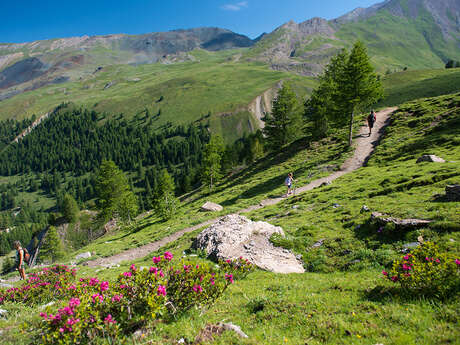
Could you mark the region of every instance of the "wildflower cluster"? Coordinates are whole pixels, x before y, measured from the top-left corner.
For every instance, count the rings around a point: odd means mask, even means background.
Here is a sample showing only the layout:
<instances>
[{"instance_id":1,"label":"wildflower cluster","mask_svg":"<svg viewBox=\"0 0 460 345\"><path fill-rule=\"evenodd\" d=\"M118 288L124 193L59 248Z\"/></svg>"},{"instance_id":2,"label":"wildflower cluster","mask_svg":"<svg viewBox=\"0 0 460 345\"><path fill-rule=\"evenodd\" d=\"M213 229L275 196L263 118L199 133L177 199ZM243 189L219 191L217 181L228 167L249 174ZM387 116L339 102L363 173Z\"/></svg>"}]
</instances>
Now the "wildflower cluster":
<instances>
[{"instance_id":1,"label":"wildflower cluster","mask_svg":"<svg viewBox=\"0 0 460 345\"><path fill-rule=\"evenodd\" d=\"M116 282L101 281L96 277L81 278L77 281L57 280L65 292L59 298L68 297L68 302L53 313L49 307L46 313L40 313L41 321L39 325L32 325L40 330L43 344L58 344L91 343L96 339L100 337L119 341L150 320L170 317L181 313L193 307L205 306L214 302L234 280L234 271L217 270L214 266L196 264L182 261L179 266L172 266L173 255L167 252L162 256L154 257L152 267L145 269L139 269L133 264L128 271L120 274ZM242 270L243 260L237 266ZM244 267L250 264L245 262Z\"/></svg>"},{"instance_id":2,"label":"wildflower cluster","mask_svg":"<svg viewBox=\"0 0 460 345\"><path fill-rule=\"evenodd\" d=\"M232 259L234 260L228 259L223 261L219 261L219 265L223 271L227 272L233 277L229 277L231 280L236 279L242 279L246 277L250 273L254 271L255 267L249 260L243 258L242 256L237 259Z\"/></svg>"},{"instance_id":3,"label":"wildflower cluster","mask_svg":"<svg viewBox=\"0 0 460 345\"><path fill-rule=\"evenodd\" d=\"M459 286L460 280L460 260L453 257L446 253L440 253L438 248L434 243L426 242L409 254L407 254L401 259L393 262L393 266L390 272L383 271L382 274L388 279L395 283L399 283L403 289L409 292L429 296L433 296L444 297L455 288Z\"/></svg>"},{"instance_id":4,"label":"wildflower cluster","mask_svg":"<svg viewBox=\"0 0 460 345\"><path fill-rule=\"evenodd\" d=\"M75 288L74 281L75 283L76 269L72 269L64 265L56 265L56 266L44 268L41 272L31 274L24 285L19 288L11 288L4 291L0 290L0 304L8 301L13 302L19 302L30 305L34 304L47 302L58 298L67 297L73 294L69 291Z\"/></svg>"}]
</instances>

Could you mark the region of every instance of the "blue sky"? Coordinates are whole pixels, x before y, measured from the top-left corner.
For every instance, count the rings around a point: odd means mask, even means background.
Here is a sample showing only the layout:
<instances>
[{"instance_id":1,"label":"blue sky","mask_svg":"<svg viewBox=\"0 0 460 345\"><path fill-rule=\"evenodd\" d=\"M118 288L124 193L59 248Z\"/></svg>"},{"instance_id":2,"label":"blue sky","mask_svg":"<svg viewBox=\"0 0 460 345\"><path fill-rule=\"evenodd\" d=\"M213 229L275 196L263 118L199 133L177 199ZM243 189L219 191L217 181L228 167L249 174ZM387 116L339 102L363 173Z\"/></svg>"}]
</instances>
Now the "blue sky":
<instances>
[{"instance_id":1,"label":"blue sky","mask_svg":"<svg viewBox=\"0 0 460 345\"><path fill-rule=\"evenodd\" d=\"M0 26L0 42L24 42L42 39L89 35L98 35L118 33L135 34L205 26L216 26L229 29L253 38L264 32L269 32L291 19L300 22L317 16L329 19L335 18L357 7L368 7L379 0L250 0L243 1L217 0L94 0L83 0L71 1L67 0L15 1L0 0L1 21Z\"/></svg>"}]
</instances>

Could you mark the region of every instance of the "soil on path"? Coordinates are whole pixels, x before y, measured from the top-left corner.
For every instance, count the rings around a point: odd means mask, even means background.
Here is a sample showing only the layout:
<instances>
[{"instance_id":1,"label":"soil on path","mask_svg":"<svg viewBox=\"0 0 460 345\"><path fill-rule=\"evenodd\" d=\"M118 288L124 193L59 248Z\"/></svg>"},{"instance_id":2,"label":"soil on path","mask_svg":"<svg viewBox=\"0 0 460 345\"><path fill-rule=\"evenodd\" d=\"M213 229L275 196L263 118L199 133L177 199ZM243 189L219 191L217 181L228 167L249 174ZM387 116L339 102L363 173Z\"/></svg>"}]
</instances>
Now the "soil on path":
<instances>
[{"instance_id":1,"label":"soil on path","mask_svg":"<svg viewBox=\"0 0 460 345\"><path fill-rule=\"evenodd\" d=\"M368 129L367 125L363 125L354 143L355 148L354 155L345 161L340 170L324 178L317 179L306 185L296 189L296 195L298 195L318 187L325 183L329 183L340 177L365 165L378 143L386 127L389 123L391 114L398 108L388 108L377 113L377 119L374 125L372 134L368 137ZM150 253L157 250L171 242L176 240L186 234L215 223L223 217L219 217L179 231L160 240L135 248L130 249L110 257L102 258L87 262L87 265L91 267L115 265L123 261L130 261L147 256ZM254 205L244 209L239 210L236 214L246 213L252 211L257 210L269 205L274 205L286 199L283 197L263 200L258 205Z\"/></svg>"}]
</instances>

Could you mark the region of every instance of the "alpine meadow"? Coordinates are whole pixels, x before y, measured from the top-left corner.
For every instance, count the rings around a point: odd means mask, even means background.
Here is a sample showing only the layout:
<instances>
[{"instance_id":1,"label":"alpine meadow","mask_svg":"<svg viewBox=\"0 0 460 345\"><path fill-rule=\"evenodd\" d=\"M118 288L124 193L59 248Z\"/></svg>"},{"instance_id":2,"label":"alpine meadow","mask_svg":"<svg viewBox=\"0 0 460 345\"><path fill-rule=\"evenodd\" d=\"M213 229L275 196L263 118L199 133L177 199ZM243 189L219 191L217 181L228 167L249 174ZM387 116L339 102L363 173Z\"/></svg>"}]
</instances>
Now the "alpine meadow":
<instances>
[{"instance_id":1,"label":"alpine meadow","mask_svg":"<svg viewBox=\"0 0 460 345\"><path fill-rule=\"evenodd\" d=\"M0 5L8 17L0 34L19 41L0 43L0 340L1 345L140 344L164 345L187 344L319 345L324 344L418 345L460 343L460 1L456 0L386 0L382 2L325 0L321 7L297 0L282 4L277 1L210 2L136 3L112 2L69 4L52 0L47 4L24 6L21 10L12 3ZM272 27L255 38L254 34L262 27ZM216 22L239 30L212 27ZM163 31L146 33L152 26ZM350 3L371 6L354 8ZM337 18L337 9L347 9Z\"/></svg>"}]
</instances>

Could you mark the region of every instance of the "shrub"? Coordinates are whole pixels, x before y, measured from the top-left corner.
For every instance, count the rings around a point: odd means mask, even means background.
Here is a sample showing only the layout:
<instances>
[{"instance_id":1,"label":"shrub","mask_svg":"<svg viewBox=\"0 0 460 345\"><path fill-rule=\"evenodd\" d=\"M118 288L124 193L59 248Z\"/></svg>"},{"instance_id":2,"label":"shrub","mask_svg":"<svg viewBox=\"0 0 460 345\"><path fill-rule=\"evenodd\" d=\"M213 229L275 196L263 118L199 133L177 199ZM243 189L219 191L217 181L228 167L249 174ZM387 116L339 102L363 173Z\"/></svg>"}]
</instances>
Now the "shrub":
<instances>
[{"instance_id":1,"label":"shrub","mask_svg":"<svg viewBox=\"0 0 460 345\"><path fill-rule=\"evenodd\" d=\"M182 261L178 267L172 265L173 254L167 252L162 256L152 258L154 265L148 269L141 270L132 264L129 271L120 274L116 282L101 281L96 277L81 278L75 283L75 270L63 269L59 266L36 275L34 279L42 282L44 287L32 298L25 292L20 289L8 292L18 300L39 302L47 301L51 297L67 297L68 301L64 306L53 313L41 313L42 322L32 327L38 328L44 344L94 343L99 337L119 343L124 341L127 336L150 320L171 318L192 308L206 306L214 302L225 290L229 284L233 283L234 275L242 277L254 269L249 262L241 258L222 265L220 271L214 266L200 265ZM53 296L53 286L60 286L57 296Z\"/></svg>"},{"instance_id":2,"label":"shrub","mask_svg":"<svg viewBox=\"0 0 460 345\"><path fill-rule=\"evenodd\" d=\"M239 280L245 278L249 273L253 272L255 268L253 264L249 262L250 261L241 257L237 259L221 261L219 263L220 268L229 274L226 275L232 275L231 280L235 279Z\"/></svg>"},{"instance_id":3,"label":"shrub","mask_svg":"<svg viewBox=\"0 0 460 345\"><path fill-rule=\"evenodd\" d=\"M417 248L411 253L406 255L401 259L393 262L393 266L390 272L382 272L390 281L400 284L403 290L412 294L437 297L445 297L459 288L460 284L460 260L447 253L440 253L438 248L434 243L426 242Z\"/></svg>"},{"instance_id":4,"label":"shrub","mask_svg":"<svg viewBox=\"0 0 460 345\"><path fill-rule=\"evenodd\" d=\"M67 266L63 265L56 265L56 266L44 268L41 272L30 274L26 281L20 288L11 288L4 291L0 290L0 304L8 301L13 302L20 302L29 305L44 303L57 298L67 297L71 295L70 287L72 286L75 281L76 269L71 269Z\"/></svg>"}]
</instances>

